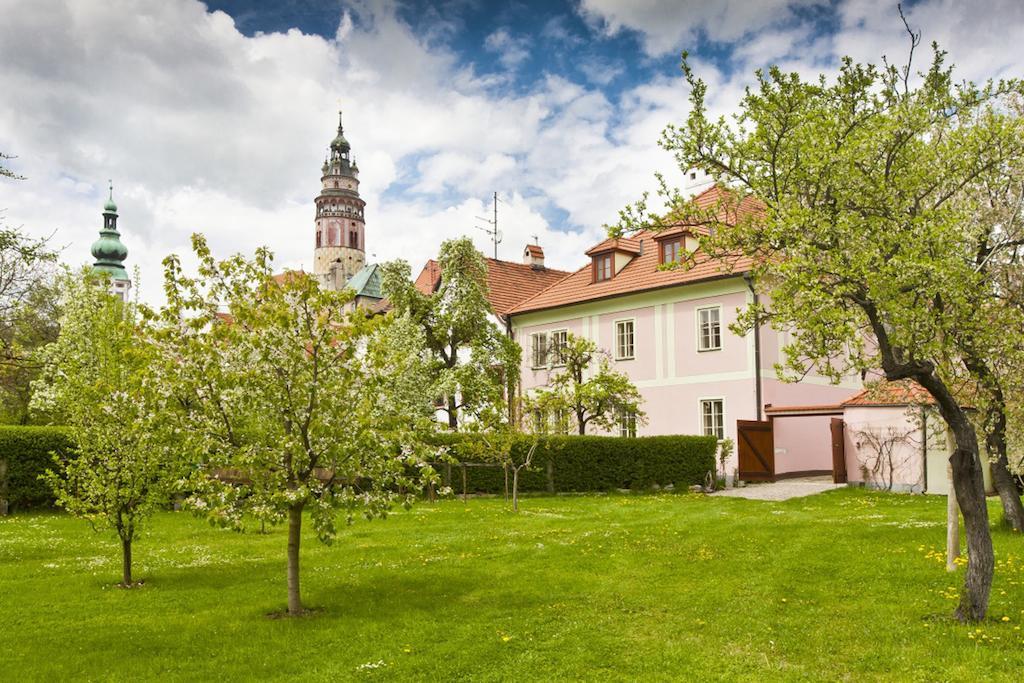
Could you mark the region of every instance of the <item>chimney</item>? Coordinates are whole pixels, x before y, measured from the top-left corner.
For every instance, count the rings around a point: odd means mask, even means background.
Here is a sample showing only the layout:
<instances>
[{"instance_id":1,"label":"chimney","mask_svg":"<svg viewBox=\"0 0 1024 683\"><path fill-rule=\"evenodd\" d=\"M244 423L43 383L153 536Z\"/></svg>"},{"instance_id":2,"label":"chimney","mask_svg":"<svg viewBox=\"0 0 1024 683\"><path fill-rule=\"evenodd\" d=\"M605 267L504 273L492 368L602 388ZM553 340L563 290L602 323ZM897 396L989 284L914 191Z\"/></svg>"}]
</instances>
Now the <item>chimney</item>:
<instances>
[{"instance_id":1,"label":"chimney","mask_svg":"<svg viewBox=\"0 0 1024 683\"><path fill-rule=\"evenodd\" d=\"M542 249L539 245L533 244L528 244L524 250L524 263L531 266L534 270L542 270L545 268L544 263L544 254Z\"/></svg>"}]
</instances>

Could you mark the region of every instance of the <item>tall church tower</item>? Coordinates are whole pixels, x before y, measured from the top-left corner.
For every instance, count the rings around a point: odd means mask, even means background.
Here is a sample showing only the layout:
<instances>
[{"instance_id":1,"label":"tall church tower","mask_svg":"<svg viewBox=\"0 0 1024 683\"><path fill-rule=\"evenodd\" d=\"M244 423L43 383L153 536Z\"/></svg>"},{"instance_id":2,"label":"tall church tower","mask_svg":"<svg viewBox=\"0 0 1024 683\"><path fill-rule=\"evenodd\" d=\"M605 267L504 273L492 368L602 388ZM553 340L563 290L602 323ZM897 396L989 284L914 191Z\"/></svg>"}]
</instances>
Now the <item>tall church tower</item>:
<instances>
[{"instance_id":1,"label":"tall church tower","mask_svg":"<svg viewBox=\"0 0 1024 683\"><path fill-rule=\"evenodd\" d=\"M365 261L365 234L364 214L365 202L360 198L358 190L358 168L350 153L350 146L343 134L340 110L337 135L330 144L329 154L322 168L322 189L316 200L314 271L322 286L336 290L344 288L351 277L363 268Z\"/></svg>"}]
</instances>

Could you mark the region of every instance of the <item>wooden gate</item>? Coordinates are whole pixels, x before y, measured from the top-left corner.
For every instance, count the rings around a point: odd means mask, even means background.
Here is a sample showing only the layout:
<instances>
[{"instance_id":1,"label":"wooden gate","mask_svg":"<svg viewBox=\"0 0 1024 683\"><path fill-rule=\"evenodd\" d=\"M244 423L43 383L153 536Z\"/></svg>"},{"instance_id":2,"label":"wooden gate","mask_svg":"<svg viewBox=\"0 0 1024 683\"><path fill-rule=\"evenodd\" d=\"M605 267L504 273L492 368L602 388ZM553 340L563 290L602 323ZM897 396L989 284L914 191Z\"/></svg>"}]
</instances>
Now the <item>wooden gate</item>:
<instances>
[{"instance_id":1,"label":"wooden gate","mask_svg":"<svg viewBox=\"0 0 1024 683\"><path fill-rule=\"evenodd\" d=\"M836 484L847 483L847 472L845 456L844 427L844 421L840 418L832 418L830 422L832 454L833 480Z\"/></svg>"},{"instance_id":2,"label":"wooden gate","mask_svg":"<svg viewBox=\"0 0 1024 683\"><path fill-rule=\"evenodd\" d=\"M737 420L739 479L746 481L774 481L775 477L774 462L774 445L771 421L757 421Z\"/></svg>"}]
</instances>

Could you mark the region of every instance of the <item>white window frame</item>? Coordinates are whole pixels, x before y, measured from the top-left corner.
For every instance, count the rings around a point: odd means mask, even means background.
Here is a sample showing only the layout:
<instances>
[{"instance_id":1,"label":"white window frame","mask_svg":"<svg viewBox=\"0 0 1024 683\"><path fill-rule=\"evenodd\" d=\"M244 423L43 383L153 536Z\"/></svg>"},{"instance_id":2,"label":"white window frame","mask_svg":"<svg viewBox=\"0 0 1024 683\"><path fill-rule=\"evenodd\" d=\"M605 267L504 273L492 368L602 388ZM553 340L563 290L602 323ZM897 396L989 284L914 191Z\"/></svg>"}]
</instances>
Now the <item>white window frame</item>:
<instances>
[{"instance_id":1,"label":"white window frame","mask_svg":"<svg viewBox=\"0 0 1024 683\"><path fill-rule=\"evenodd\" d=\"M547 343L547 354L550 356L556 347L554 339L556 335L564 335L565 339L562 348L567 344L568 338L568 331L566 327L547 331L548 338ZM551 357L551 365L554 367L564 367L565 364L561 354L557 354L553 357Z\"/></svg>"},{"instance_id":2,"label":"white window frame","mask_svg":"<svg viewBox=\"0 0 1024 683\"><path fill-rule=\"evenodd\" d=\"M635 359L636 349L636 317L619 319L615 320L613 324L613 340L615 355L615 360L631 360ZM621 353L619 326L625 323L629 323L631 327L630 349L631 353L627 355Z\"/></svg>"},{"instance_id":3,"label":"white window frame","mask_svg":"<svg viewBox=\"0 0 1024 683\"><path fill-rule=\"evenodd\" d=\"M548 332L539 332L531 333L530 337L531 343L530 349L531 359L531 368L535 370L547 367L548 356L549 350L547 342ZM537 339L543 339L544 349L542 362L538 364Z\"/></svg>"},{"instance_id":4,"label":"white window frame","mask_svg":"<svg viewBox=\"0 0 1024 683\"><path fill-rule=\"evenodd\" d=\"M726 426L728 423L726 417L726 402L725 397L721 396L698 397L698 408L699 434L707 436L714 436L720 440L726 438ZM718 401L721 405L721 434L714 433L709 435L705 430L704 413L704 407L706 403L712 403ZM712 420L714 414L712 411Z\"/></svg>"},{"instance_id":5,"label":"white window frame","mask_svg":"<svg viewBox=\"0 0 1024 683\"><path fill-rule=\"evenodd\" d=\"M718 351L723 349L723 335L722 331L723 313L721 304L702 306L695 308L696 335L697 351L699 352ZM716 310L718 319L718 342L717 346L703 347L703 329L702 312ZM709 333L709 341L712 336Z\"/></svg>"},{"instance_id":6,"label":"white window frame","mask_svg":"<svg viewBox=\"0 0 1024 683\"><path fill-rule=\"evenodd\" d=\"M629 438L636 438L637 434L636 412L632 411L620 410L618 416L618 432L620 437Z\"/></svg>"}]
</instances>

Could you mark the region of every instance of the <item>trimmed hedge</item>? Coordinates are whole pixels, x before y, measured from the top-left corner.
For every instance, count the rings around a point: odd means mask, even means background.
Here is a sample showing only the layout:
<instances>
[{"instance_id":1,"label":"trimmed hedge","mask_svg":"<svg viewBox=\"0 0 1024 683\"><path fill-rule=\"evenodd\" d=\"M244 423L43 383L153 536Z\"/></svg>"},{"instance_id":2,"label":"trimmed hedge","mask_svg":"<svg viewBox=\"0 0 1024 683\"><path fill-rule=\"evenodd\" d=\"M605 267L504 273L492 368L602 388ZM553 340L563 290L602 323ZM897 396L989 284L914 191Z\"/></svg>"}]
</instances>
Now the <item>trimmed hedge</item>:
<instances>
[{"instance_id":1,"label":"trimmed hedge","mask_svg":"<svg viewBox=\"0 0 1024 683\"><path fill-rule=\"evenodd\" d=\"M520 490L544 492L592 492L625 489L641 490L672 485L677 489L703 483L707 472L714 472L717 443L715 437L695 436L660 436L636 437L576 436L542 436L531 469L520 473ZM466 491L472 493L499 493L504 491L505 474L501 467L480 463L477 444L469 442L470 436L448 436L443 440L454 458L467 466L453 465L450 484L457 493L463 490L463 473L466 479ZM513 460L520 463L533 440L525 438L514 446Z\"/></svg>"},{"instance_id":2,"label":"trimmed hedge","mask_svg":"<svg viewBox=\"0 0 1024 683\"><path fill-rule=\"evenodd\" d=\"M0 500L6 499L12 509L53 506L55 501L53 493L47 484L38 477L54 466L53 453L67 453L73 446L69 431L62 427L34 426L0 426Z\"/></svg>"}]
</instances>

